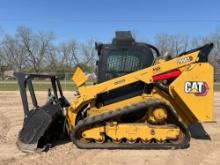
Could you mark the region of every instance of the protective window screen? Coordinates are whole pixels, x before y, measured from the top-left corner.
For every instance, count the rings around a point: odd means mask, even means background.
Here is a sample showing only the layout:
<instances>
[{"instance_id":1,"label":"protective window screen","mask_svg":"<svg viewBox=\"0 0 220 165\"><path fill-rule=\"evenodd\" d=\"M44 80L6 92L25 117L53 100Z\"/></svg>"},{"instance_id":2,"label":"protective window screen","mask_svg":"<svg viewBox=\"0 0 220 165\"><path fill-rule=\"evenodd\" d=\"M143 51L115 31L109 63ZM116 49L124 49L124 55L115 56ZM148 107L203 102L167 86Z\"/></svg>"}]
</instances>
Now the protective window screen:
<instances>
[{"instance_id":1,"label":"protective window screen","mask_svg":"<svg viewBox=\"0 0 220 165\"><path fill-rule=\"evenodd\" d=\"M135 71L141 68L142 68L141 60L140 57L139 58L137 54L135 54L135 51L132 55L131 52L127 52L129 53L127 54L124 66L124 71L127 72Z\"/></svg>"},{"instance_id":2,"label":"protective window screen","mask_svg":"<svg viewBox=\"0 0 220 165\"><path fill-rule=\"evenodd\" d=\"M137 70L141 68L142 68L141 58L143 55L139 53L141 52L129 51L114 51L108 56L107 63L107 72L123 72L127 73L128 72L132 72Z\"/></svg>"},{"instance_id":3,"label":"protective window screen","mask_svg":"<svg viewBox=\"0 0 220 165\"><path fill-rule=\"evenodd\" d=\"M123 56L124 55L112 55L108 57L107 64L107 71L115 71L119 72L117 71L122 71L123 69L124 60L125 60Z\"/></svg>"}]
</instances>

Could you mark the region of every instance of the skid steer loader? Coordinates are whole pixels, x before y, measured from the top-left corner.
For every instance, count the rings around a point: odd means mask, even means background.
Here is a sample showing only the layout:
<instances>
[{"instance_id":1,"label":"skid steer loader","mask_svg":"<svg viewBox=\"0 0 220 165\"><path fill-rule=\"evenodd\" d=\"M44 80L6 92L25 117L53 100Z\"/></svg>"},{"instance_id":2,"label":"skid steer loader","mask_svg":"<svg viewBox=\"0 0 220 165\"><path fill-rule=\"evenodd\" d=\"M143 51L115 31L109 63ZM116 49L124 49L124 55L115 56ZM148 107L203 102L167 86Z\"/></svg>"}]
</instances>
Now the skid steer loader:
<instances>
[{"instance_id":1,"label":"skid steer loader","mask_svg":"<svg viewBox=\"0 0 220 165\"><path fill-rule=\"evenodd\" d=\"M45 106L39 107L33 98L34 108L29 111L26 103L27 97L24 92L27 85L29 89L32 97L34 90L29 80L33 75L27 75L20 73L16 74L20 87L21 94L25 112L25 117L23 129L19 133L18 145L21 150L28 151L44 150L49 143L60 134L67 134L71 140L78 148L91 149L173 149L188 148L190 140L190 134L189 127L192 123L209 122L213 120L213 68L208 62L208 56L213 46L212 42L203 46L180 54L171 59L162 59L157 48L149 44L136 42L130 32L116 32L116 36L110 44L96 44L96 48L99 56L97 63L97 82L92 85L87 85L88 76L84 73L80 67L77 67L72 78L78 88L78 91L69 104L63 95L59 81L55 76L51 76L53 87L54 95ZM57 94L57 88L59 89L60 95Z\"/></svg>"}]
</instances>

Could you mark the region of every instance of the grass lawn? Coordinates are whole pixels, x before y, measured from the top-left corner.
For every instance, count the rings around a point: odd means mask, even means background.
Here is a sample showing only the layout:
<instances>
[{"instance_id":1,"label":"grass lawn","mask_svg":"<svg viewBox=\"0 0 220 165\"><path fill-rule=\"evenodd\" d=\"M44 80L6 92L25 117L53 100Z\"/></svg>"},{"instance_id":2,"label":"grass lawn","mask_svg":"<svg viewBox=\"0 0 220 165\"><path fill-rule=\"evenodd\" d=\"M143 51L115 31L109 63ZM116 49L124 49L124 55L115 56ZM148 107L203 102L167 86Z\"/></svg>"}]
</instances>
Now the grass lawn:
<instances>
[{"instance_id":1,"label":"grass lawn","mask_svg":"<svg viewBox=\"0 0 220 165\"><path fill-rule=\"evenodd\" d=\"M214 86L214 90L216 91L220 91L220 83L216 83Z\"/></svg>"},{"instance_id":2,"label":"grass lawn","mask_svg":"<svg viewBox=\"0 0 220 165\"><path fill-rule=\"evenodd\" d=\"M18 90L18 86L16 81L0 81L0 91L14 91ZM51 82L44 81L40 82L42 81L35 81L37 82L33 82L34 88L37 91L47 91L49 87L50 88L51 88L50 83ZM76 90L76 87L72 81L67 81L66 83L63 81L61 81L61 85L63 90L70 91ZM214 86L214 90L216 91L220 91L220 83L216 83Z\"/></svg>"},{"instance_id":3,"label":"grass lawn","mask_svg":"<svg viewBox=\"0 0 220 165\"><path fill-rule=\"evenodd\" d=\"M19 90L18 86L16 81L9 81L3 82L5 81L0 81L0 91L14 91ZM39 82L41 81L35 81L37 82L33 82L34 89L37 91L46 91L49 89L47 88L52 88L50 82L45 81ZM72 91L76 89L76 87L72 81L69 81L65 83L64 81L61 81L61 85L63 90Z\"/></svg>"}]
</instances>

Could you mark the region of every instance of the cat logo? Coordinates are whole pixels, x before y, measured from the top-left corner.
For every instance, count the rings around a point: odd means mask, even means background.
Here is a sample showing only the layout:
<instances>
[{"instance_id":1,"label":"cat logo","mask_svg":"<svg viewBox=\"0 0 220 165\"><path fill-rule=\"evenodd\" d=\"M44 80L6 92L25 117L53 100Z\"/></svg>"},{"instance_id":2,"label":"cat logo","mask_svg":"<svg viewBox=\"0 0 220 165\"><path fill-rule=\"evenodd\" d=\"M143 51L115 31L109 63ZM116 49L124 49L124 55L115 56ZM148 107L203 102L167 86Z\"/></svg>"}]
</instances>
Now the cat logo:
<instances>
[{"instance_id":1,"label":"cat logo","mask_svg":"<svg viewBox=\"0 0 220 165\"><path fill-rule=\"evenodd\" d=\"M206 82L196 81L188 81L190 82L185 82L185 88L184 86L185 93L191 94L195 94L197 96L205 96L208 92L209 88L207 83Z\"/></svg>"}]
</instances>

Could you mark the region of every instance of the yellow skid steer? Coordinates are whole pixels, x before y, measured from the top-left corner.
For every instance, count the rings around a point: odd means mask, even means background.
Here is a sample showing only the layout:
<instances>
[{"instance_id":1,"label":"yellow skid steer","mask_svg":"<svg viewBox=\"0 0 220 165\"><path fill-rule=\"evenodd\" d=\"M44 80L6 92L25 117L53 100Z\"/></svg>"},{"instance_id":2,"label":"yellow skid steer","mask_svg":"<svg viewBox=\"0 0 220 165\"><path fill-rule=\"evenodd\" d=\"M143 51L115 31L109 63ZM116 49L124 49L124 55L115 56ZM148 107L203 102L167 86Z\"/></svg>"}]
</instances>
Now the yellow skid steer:
<instances>
[{"instance_id":1,"label":"yellow skid steer","mask_svg":"<svg viewBox=\"0 0 220 165\"><path fill-rule=\"evenodd\" d=\"M77 95L74 96L70 103L64 97L58 80L55 76L51 78L57 82L58 86L53 85L54 90L54 99L46 105L42 107L38 107L34 100L34 109L28 110L23 94L24 84L28 84L29 80L24 74L20 73L16 74L19 84L26 117L24 122L24 126L19 135L18 145L21 150L26 151L36 151L39 147L43 151L48 143L49 139L56 138L56 134L60 135L67 134L71 140L78 148L91 149L100 149L104 148L113 149L175 149L186 148L189 146L190 136L189 126L194 123L209 122L213 120L213 68L208 62L208 56L213 46L212 42L203 46L180 54L171 59L161 59L161 56L157 48L149 44L136 42L130 32L116 32L116 36L110 44L96 44L96 48L99 56L97 63L97 82L91 86L86 83L88 78L81 68L77 67L72 78L78 88ZM32 93L34 91L31 85L27 85ZM57 94L57 87L61 93L59 98ZM65 126L65 131L57 128Z\"/></svg>"}]
</instances>

